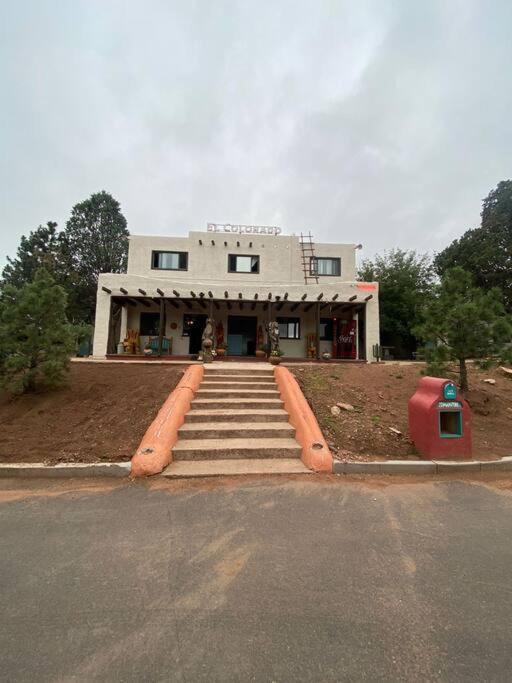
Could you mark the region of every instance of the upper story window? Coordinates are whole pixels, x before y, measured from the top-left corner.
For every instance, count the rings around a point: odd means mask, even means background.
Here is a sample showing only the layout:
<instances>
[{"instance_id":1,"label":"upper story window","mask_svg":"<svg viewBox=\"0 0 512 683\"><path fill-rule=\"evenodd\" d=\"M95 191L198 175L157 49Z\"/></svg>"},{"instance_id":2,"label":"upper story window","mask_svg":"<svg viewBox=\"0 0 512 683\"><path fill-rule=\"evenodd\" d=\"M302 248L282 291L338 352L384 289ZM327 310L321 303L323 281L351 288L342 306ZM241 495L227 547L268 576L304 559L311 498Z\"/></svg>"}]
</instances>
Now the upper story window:
<instances>
[{"instance_id":1,"label":"upper story window","mask_svg":"<svg viewBox=\"0 0 512 683\"><path fill-rule=\"evenodd\" d=\"M341 262L340 258L322 257L311 257L310 262L310 271L311 275L326 276L341 276Z\"/></svg>"},{"instance_id":2,"label":"upper story window","mask_svg":"<svg viewBox=\"0 0 512 683\"><path fill-rule=\"evenodd\" d=\"M277 321L279 326L279 337L282 339L300 339L300 319L292 317L277 317Z\"/></svg>"},{"instance_id":3,"label":"upper story window","mask_svg":"<svg viewBox=\"0 0 512 683\"><path fill-rule=\"evenodd\" d=\"M164 251L152 251L152 269L173 270L188 270L188 252Z\"/></svg>"},{"instance_id":4,"label":"upper story window","mask_svg":"<svg viewBox=\"0 0 512 683\"><path fill-rule=\"evenodd\" d=\"M259 273L260 260L260 256L240 255L229 254L228 259L228 272L233 273Z\"/></svg>"}]
</instances>

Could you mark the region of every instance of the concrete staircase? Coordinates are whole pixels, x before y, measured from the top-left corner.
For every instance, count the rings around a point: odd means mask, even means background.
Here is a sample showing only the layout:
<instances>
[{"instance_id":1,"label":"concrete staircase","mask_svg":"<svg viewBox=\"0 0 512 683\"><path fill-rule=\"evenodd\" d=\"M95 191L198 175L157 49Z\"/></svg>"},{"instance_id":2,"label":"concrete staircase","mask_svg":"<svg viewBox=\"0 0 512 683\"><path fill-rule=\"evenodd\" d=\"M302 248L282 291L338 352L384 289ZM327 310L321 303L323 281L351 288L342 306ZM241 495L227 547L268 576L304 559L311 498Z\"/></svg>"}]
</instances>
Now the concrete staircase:
<instances>
[{"instance_id":1,"label":"concrete staircase","mask_svg":"<svg viewBox=\"0 0 512 683\"><path fill-rule=\"evenodd\" d=\"M204 365L204 377L179 432L179 438L173 450L173 461L164 473L168 476L193 476L215 474L309 472L300 459L302 450L295 438L295 430L289 423L274 377L274 369L270 364L256 363L230 363L224 362Z\"/></svg>"}]
</instances>

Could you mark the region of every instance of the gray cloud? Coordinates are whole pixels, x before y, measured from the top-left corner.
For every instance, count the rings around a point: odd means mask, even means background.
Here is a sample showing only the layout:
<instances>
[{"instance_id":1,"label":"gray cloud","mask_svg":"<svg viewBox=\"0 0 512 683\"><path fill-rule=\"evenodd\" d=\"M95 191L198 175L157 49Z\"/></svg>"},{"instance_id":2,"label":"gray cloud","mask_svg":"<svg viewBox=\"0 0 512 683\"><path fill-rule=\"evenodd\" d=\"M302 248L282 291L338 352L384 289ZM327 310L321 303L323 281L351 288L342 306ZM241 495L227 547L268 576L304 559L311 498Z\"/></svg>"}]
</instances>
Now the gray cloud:
<instances>
[{"instance_id":1,"label":"gray cloud","mask_svg":"<svg viewBox=\"0 0 512 683\"><path fill-rule=\"evenodd\" d=\"M366 255L395 246L425 250L438 249L479 221L480 201L499 180L511 177L512 128L509 121L512 108L512 4L506 0L486 3L474 0L370 2L169 2L165 0L142 3L113 1L5 0L0 11L1 154L0 183L0 265L14 251L22 234L52 218L63 226L74 203L103 188L119 199L132 233L182 234L212 221L278 223L289 233L311 228L316 239L364 242Z\"/></svg>"}]
</instances>

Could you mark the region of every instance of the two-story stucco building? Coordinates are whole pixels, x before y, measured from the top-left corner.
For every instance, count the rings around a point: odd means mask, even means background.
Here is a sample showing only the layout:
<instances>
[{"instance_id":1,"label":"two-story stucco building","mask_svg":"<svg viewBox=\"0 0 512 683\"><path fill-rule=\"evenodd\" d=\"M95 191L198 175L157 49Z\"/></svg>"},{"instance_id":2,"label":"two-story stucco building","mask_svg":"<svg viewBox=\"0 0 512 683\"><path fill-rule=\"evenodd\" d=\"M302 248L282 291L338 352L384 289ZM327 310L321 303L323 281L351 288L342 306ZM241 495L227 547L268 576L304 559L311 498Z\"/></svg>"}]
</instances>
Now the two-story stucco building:
<instances>
[{"instance_id":1,"label":"two-story stucco building","mask_svg":"<svg viewBox=\"0 0 512 683\"><path fill-rule=\"evenodd\" d=\"M116 353L129 330L140 336L136 352L141 353L149 340L166 338L165 353L181 357L194 356L200 350L201 336L207 316L222 324L228 356L253 356L258 345L266 339L266 322L277 320L280 327L280 345L285 359L318 358L327 350L334 358L373 361L372 347L379 342L378 284L356 282L356 244L311 243L310 238L279 234L278 228L208 224L208 231L191 231L187 237L147 236L131 235L129 243L127 274L103 274L99 276L93 353L97 358Z\"/></svg>"}]
</instances>

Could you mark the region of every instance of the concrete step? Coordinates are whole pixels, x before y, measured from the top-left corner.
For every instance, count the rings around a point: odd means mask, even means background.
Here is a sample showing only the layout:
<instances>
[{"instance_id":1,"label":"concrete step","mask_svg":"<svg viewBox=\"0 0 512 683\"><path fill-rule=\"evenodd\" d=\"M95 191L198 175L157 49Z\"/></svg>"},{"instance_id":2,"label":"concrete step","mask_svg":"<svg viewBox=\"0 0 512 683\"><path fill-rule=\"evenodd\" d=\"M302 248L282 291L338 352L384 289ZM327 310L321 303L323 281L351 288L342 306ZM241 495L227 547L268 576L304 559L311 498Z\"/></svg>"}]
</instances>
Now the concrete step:
<instances>
[{"instance_id":1,"label":"concrete step","mask_svg":"<svg viewBox=\"0 0 512 683\"><path fill-rule=\"evenodd\" d=\"M189 411L185 417L185 423L210 422L229 423L238 422L242 423L255 422L259 423L272 422L288 422L288 414L285 410L276 408L257 409L221 408L213 408L209 409L198 409Z\"/></svg>"},{"instance_id":2,"label":"concrete step","mask_svg":"<svg viewBox=\"0 0 512 683\"><path fill-rule=\"evenodd\" d=\"M162 476L173 478L220 476L231 476L269 474L312 474L311 470L306 467L299 458L259 459L252 459L207 460L189 461L174 461L162 472Z\"/></svg>"},{"instance_id":3,"label":"concrete step","mask_svg":"<svg viewBox=\"0 0 512 683\"><path fill-rule=\"evenodd\" d=\"M273 374L263 375L260 376L252 374L236 374L215 372L213 373L205 373L204 379L210 382L227 381L246 382L244 381L255 382L274 382L275 380Z\"/></svg>"},{"instance_id":4,"label":"concrete step","mask_svg":"<svg viewBox=\"0 0 512 683\"><path fill-rule=\"evenodd\" d=\"M207 375L220 374L241 375L245 375L249 374L254 377L263 377L274 376L274 370L272 366L262 368L258 367L257 369L250 367L237 368L226 365L222 367L212 367L208 365L204 367L205 378Z\"/></svg>"},{"instance_id":5,"label":"concrete step","mask_svg":"<svg viewBox=\"0 0 512 683\"><path fill-rule=\"evenodd\" d=\"M267 381L249 381L241 382L230 380L232 381L218 381L202 380L200 387L202 389L213 389L217 390L234 389L277 389L277 385L273 380Z\"/></svg>"},{"instance_id":6,"label":"concrete step","mask_svg":"<svg viewBox=\"0 0 512 683\"><path fill-rule=\"evenodd\" d=\"M278 438L293 438L295 434L295 428L289 424L284 422L265 422L261 423L255 422L224 423L214 422L202 422L200 423L186 423L181 426L178 431L179 437L187 440L198 439L244 439L251 440L257 438L263 438L267 439Z\"/></svg>"},{"instance_id":7,"label":"concrete step","mask_svg":"<svg viewBox=\"0 0 512 683\"><path fill-rule=\"evenodd\" d=\"M247 399L254 398L279 398L279 392L277 388L273 389L244 389L213 389L207 388L203 389L201 385L195 395L199 398L243 398Z\"/></svg>"},{"instance_id":8,"label":"concrete step","mask_svg":"<svg viewBox=\"0 0 512 683\"><path fill-rule=\"evenodd\" d=\"M245 410L260 409L282 409L284 404L280 398L239 398L235 397L225 398L198 397L193 399L191 403L191 411L200 410L211 408L241 409Z\"/></svg>"},{"instance_id":9,"label":"concrete step","mask_svg":"<svg viewBox=\"0 0 512 683\"><path fill-rule=\"evenodd\" d=\"M221 439L180 439L173 448L173 460L201 460L255 458L289 458L293 457L300 458L301 454L301 448L295 439L289 438L255 438L250 440L245 438Z\"/></svg>"}]
</instances>

